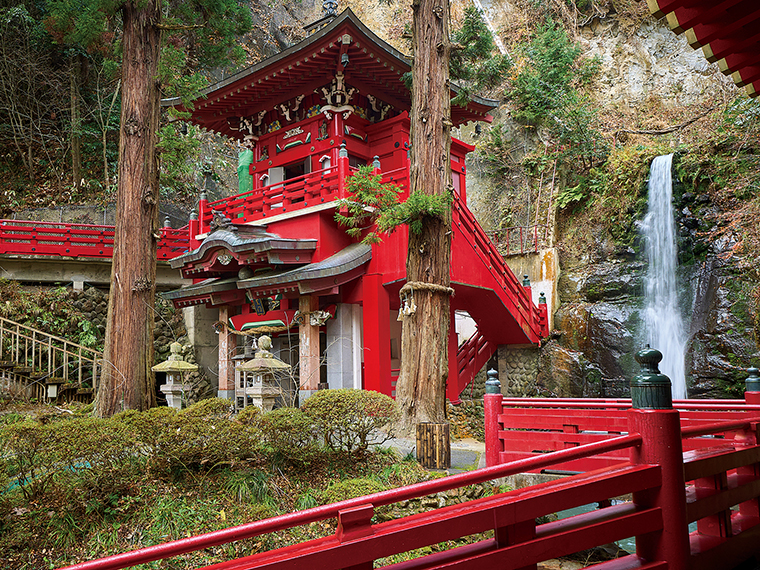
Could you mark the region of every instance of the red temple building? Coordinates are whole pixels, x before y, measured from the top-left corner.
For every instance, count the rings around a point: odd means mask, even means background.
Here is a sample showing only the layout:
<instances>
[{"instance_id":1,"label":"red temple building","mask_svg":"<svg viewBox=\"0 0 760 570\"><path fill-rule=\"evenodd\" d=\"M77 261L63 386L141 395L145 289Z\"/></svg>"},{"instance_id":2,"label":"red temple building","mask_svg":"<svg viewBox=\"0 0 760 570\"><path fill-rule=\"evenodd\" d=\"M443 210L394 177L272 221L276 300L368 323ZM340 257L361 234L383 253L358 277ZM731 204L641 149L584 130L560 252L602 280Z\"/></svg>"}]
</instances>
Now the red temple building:
<instances>
[{"instance_id":1,"label":"red temple building","mask_svg":"<svg viewBox=\"0 0 760 570\"><path fill-rule=\"evenodd\" d=\"M234 354L239 334L266 333L273 337L273 350L295 364L288 351L298 347L297 386L302 393L321 388L364 388L392 395L400 364L401 308L399 290L405 284L408 229L403 226L372 247L349 237L334 219L337 200L347 197L346 180L360 165L373 165L384 181L399 185L404 200L409 188L409 127L410 93L401 77L412 68L405 57L366 28L350 10L322 19L305 40L207 89L193 105L189 122L239 141L249 150L250 164L242 170L240 194L214 202L201 198L197 219L190 220L190 251L170 261L193 284L167 294L178 309L201 304L219 310L219 396L235 398ZM466 206L466 154L475 148L454 138L451 147L451 167L454 189L451 283L453 289L447 395L453 402L500 345L535 346L547 332L546 304L533 305L530 289L519 282ZM456 127L470 121L488 121L497 102L476 97L465 106L452 106L452 121ZM453 311L468 313L478 330L459 347ZM407 299L406 311L414 301Z\"/></svg>"}]
</instances>

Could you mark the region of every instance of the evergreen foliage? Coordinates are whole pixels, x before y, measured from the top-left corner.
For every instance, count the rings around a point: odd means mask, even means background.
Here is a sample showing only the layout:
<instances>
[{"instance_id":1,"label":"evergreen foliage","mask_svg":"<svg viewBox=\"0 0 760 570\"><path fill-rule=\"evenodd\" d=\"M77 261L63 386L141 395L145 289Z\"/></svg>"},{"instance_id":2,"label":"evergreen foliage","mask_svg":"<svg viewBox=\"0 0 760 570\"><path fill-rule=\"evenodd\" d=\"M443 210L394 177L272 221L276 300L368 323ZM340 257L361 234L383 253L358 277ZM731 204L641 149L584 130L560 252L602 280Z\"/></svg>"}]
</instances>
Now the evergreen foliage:
<instances>
[{"instance_id":1,"label":"evergreen foliage","mask_svg":"<svg viewBox=\"0 0 760 570\"><path fill-rule=\"evenodd\" d=\"M451 102L457 105L465 105L470 98L472 93L479 93L495 87L501 83L512 64L509 57L499 54L493 54L495 44L491 33L484 21L481 13L476 7L470 6L465 9L464 19L460 28L452 33L452 40L456 45L456 49L452 50L449 67L451 79L456 82L460 89L459 93Z\"/></svg>"},{"instance_id":2,"label":"evergreen foliage","mask_svg":"<svg viewBox=\"0 0 760 570\"><path fill-rule=\"evenodd\" d=\"M523 48L524 65L520 70L507 91L507 96L517 107L512 113L513 118L525 123L537 125L549 122L554 112L563 105L565 97L572 91L573 67L580 53L580 47L570 41L565 30L551 19L547 19L546 23L537 29L531 42Z\"/></svg>"},{"instance_id":3,"label":"evergreen foliage","mask_svg":"<svg viewBox=\"0 0 760 570\"><path fill-rule=\"evenodd\" d=\"M402 224L407 224L413 233L419 234L426 218L444 217L451 207L452 197L450 193L443 195L429 195L418 192L413 193L403 202L398 202L399 188L391 184L382 184L380 175L372 174L372 166L363 166L347 180L347 188L352 197L338 201L339 207L336 211L335 218L338 223L347 228L346 232L352 237L358 238L364 235L362 242L369 244L381 242L380 234L390 233Z\"/></svg>"},{"instance_id":4,"label":"evergreen foliage","mask_svg":"<svg viewBox=\"0 0 760 570\"><path fill-rule=\"evenodd\" d=\"M390 184L383 184L381 175L373 173L373 166L361 166L353 175L347 178L346 185L351 197L338 201L339 206L336 210L335 219L340 225L345 227L348 235L355 238L359 238L364 234L362 242L368 244L380 242L380 237L373 226L384 213L398 206L398 195L400 190L397 186Z\"/></svg>"},{"instance_id":5,"label":"evergreen foliage","mask_svg":"<svg viewBox=\"0 0 760 570\"><path fill-rule=\"evenodd\" d=\"M3 567L31 570L60 567L122 551L131 550L315 506L337 498L351 498L359 494L427 479L427 474L414 461L398 465L397 455L385 452L358 454L332 450L318 442L320 434L313 421L300 410L289 408L265 413L254 407L232 419L229 413L229 402L211 398L179 412L164 406L143 412L129 410L104 420L88 417L93 407L73 406L67 410L52 407L35 418L4 409L0 417L0 557ZM194 568L334 533L334 525L305 526L171 560L171 568ZM308 435L303 448L298 446L298 431L304 429ZM283 438L273 447L275 430L283 431ZM270 428L262 446L261 428ZM335 485L331 482L344 479L353 482ZM382 486L375 477L384 473Z\"/></svg>"},{"instance_id":6,"label":"evergreen foliage","mask_svg":"<svg viewBox=\"0 0 760 570\"><path fill-rule=\"evenodd\" d=\"M317 426L326 445L336 451L344 451L349 453L366 452L371 442L381 443L392 437L392 424L398 420L399 412L395 402L389 396L372 391L346 389L319 391L308 399L303 406L304 412Z\"/></svg>"}]
</instances>

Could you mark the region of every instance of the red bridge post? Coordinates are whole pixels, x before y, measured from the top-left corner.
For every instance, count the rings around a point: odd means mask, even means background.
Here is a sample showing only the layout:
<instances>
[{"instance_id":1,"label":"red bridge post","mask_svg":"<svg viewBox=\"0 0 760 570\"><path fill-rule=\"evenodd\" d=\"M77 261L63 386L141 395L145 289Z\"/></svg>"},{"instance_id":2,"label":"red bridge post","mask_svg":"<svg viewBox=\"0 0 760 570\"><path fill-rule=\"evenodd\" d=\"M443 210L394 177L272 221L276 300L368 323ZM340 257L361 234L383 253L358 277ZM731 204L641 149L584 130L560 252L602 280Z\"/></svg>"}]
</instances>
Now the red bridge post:
<instances>
[{"instance_id":1,"label":"red bridge post","mask_svg":"<svg viewBox=\"0 0 760 570\"><path fill-rule=\"evenodd\" d=\"M637 555L649 562L667 561L669 570L685 570L689 567L690 555L683 461L683 452L679 411L672 408L670 380L660 373L657 365L663 357L659 351L648 348L637 353L635 358L642 366L641 373L631 381L632 408L628 413L628 433L639 433L642 438L641 448L632 447L631 462L637 464L659 465L661 469L661 484L659 488L642 491L633 494L633 502L642 508L661 508L663 526L661 531L636 537Z\"/></svg>"},{"instance_id":2,"label":"red bridge post","mask_svg":"<svg viewBox=\"0 0 760 570\"><path fill-rule=\"evenodd\" d=\"M339 149L337 166L338 174L338 199L346 199L346 179L350 171L348 154L345 142L342 142Z\"/></svg>"},{"instance_id":3,"label":"red bridge post","mask_svg":"<svg viewBox=\"0 0 760 570\"><path fill-rule=\"evenodd\" d=\"M499 437L499 427L498 418L501 413L503 408L502 404L503 398L497 371L492 369L487 372L488 379L486 382L486 392L484 396L485 443L486 465L488 467L498 465L500 461L500 452L503 451L503 444Z\"/></svg>"},{"instance_id":4,"label":"red bridge post","mask_svg":"<svg viewBox=\"0 0 760 570\"><path fill-rule=\"evenodd\" d=\"M200 233L200 224L198 216L195 212L191 212L188 224L189 251L197 249L202 242L195 237Z\"/></svg>"}]
</instances>

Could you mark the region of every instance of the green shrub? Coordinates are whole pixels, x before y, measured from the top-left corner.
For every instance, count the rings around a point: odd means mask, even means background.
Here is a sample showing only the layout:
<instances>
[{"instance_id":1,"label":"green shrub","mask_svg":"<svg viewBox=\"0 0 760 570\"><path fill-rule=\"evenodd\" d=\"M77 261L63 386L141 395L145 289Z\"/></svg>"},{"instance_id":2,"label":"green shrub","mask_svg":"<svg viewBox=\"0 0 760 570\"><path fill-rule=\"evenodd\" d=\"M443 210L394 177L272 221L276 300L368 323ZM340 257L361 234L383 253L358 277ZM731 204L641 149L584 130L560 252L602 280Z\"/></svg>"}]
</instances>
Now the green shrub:
<instances>
[{"instance_id":1,"label":"green shrub","mask_svg":"<svg viewBox=\"0 0 760 570\"><path fill-rule=\"evenodd\" d=\"M120 494L128 493L145 463L143 459L134 453L135 441L132 431L125 425L115 421L92 418L75 418L46 424L33 421L18 422L4 428L1 436L7 456L5 470L14 480L26 500L44 500L50 504L65 503L68 512L85 514L104 513Z\"/></svg>"},{"instance_id":2,"label":"green shrub","mask_svg":"<svg viewBox=\"0 0 760 570\"><path fill-rule=\"evenodd\" d=\"M7 425L0 429L0 441L2 445L6 473L14 480L27 500L42 496L51 484L55 473L52 469L46 469L45 466L50 457L50 451L47 445L47 436L50 428L32 420L25 420Z\"/></svg>"},{"instance_id":3,"label":"green shrub","mask_svg":"<svg viewBox=\"0 0 760 570\"><path fill-rule=\"evenodd\" d=\"M279 408L261 415L260 423L263 440L275 457L283 458L294 464L305 464L310 462L319 448L316 427L311 418L297 408Z\"/></svg>"},{"instance_id":4,"label":"green shrub","mask_svg":"<svg viewBox=\"0 0 760 570\"><path fill-rule=\"evenodd\" d=\"M184 416L200 419L232 419L234 412L234 405L229 399L221 398L209 398L200 401L179 412Z\"/></svg>"},{"instance_id":5,"label":"green shrub","mask_svg":"<svg viewBox=\"0 0 760 570\"><path fill-rule=\"evenodd\" d=\"M260 408L254 405L249 405L238 413L235 419L240 424L250 427L258 427L262 416L262 412Z\"/></svg>"},{"instance_id":6,"label":"green shrub","mask_svg":"<svg viewBox=\"0 0 760 570\"><path fill-rule=\"evenodd\" d=\"M313 420L327 446L334 450L352 453L366 451L371 442L382 443L392 437L393 423L398 420L400 414L397 405L390 397L373 391L346 389L320 391L311 396L303 406L304 413ZM378 430L385 429L384 433Z\"/></svg>"},{"instance_id":7,"label":"green shrub","mask_svg":"<svg viewBox=\"0 0 760 570\"><path fill-rule=\"evenodd\" d=\"M257 434L229 418L229 400L211 399L202 401L188 409L180 412L168 407L153 408L144 412L127 411L116 415L114 419L125 423L135 430L140 449L148 458L151 469L161 472L203 468L207 469L232 463L255 455L258 450Z\"/></svg>"},{"instance_id":8,"label":"green shrub","mask_svg":"<svg viewBox=\"0 0 760 570\"><path fill-rule=\"evenodd\" d=\"M370 478L355 478L337 482L331 485L322 493L326 503L334 503L349 499L379 492L385 490L385 486L381 482L376 479Z\"/></svg>"}]
</instances>

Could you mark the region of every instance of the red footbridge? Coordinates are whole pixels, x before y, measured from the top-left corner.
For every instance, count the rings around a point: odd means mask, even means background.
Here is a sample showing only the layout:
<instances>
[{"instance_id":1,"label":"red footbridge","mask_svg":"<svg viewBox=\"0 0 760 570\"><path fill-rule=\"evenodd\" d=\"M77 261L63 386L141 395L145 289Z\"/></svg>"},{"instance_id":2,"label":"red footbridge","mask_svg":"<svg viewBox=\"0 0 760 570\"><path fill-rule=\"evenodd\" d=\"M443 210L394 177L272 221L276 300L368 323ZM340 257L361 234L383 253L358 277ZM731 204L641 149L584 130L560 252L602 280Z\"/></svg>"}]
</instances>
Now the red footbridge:
<instances>
[{"instance_id":1,"label":"red footbridge","mask_svg":"<svg viewBox=\"0 0 760 570\"><path fill-rule=\"evenodd\" d=\"M757 431L760 424L760 392L747 392L745 401L677 401L672 409L634 409L626 400L555 400L505 399L499 394L486 394L486 468L301 511L71 566L66 570L114 570L191 553L196 551L322 521L336 520L334 535L208 566L204 570L298 569L372 569L376 560L484 532L486 537L466 545L383 567L395 570L462 569L534 570L539 563L624 539L635 539L635 553L591 566L597 570L728 570L760 553L760 448ZM521 473L544 471L566 473L556 480L376 524L372 522L376 508ZM544 523L545 515L593 504L591 511Z\"/></svg>"}]
</instances>

